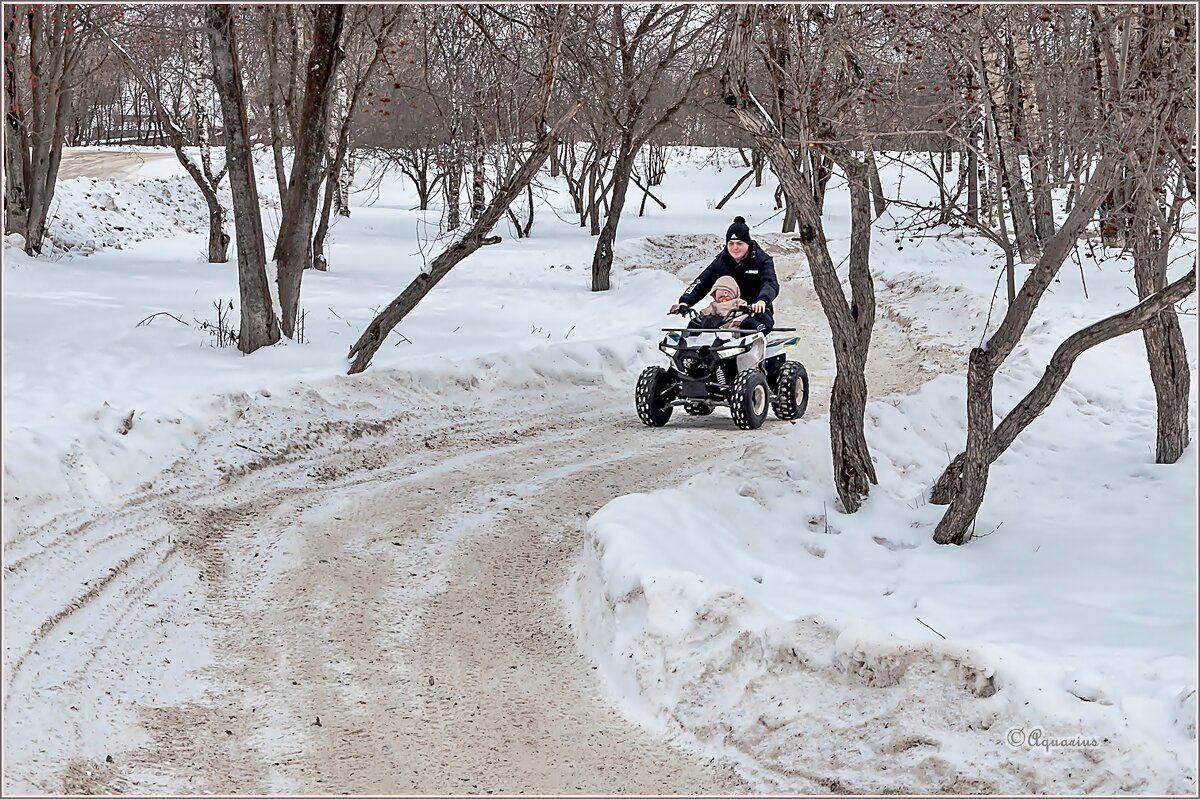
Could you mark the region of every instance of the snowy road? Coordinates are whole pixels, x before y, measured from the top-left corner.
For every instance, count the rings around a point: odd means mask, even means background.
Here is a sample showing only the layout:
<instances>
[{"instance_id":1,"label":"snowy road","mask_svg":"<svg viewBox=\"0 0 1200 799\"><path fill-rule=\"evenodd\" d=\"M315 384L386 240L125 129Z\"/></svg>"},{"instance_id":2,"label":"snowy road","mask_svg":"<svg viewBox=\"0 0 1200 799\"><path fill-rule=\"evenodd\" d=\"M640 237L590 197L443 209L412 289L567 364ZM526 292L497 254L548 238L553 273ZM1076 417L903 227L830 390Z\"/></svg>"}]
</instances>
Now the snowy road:
<instances>
[{"instance_id":1,"label":"snowy road","mask_svg":"<svg viewBox=\"0 0 1200 799\"><path fill-rule=\"evenodd\" d=\"M290 395L236 398L231 421L134 495L103 509L61 516L16 534L6 551L7 630L6 737L29 742L8 750L7 789L16 791L246 793L278 792L745 792L746 785L730 765L677 750L621 717L576 643L560 597L589 515L616 496L670 486L716 451L733 457L783 424L773 418L758 432L738 432L724 410L709 418L676 417L665 429L644 429L632 409L632 375L628 385L503 382L426 387L417 378L383 373L299 388ZM778 258L784 285L780 319L800 322L805 343L798 349L816 387L807 418L825 413L833 368L828 333L799 256ZM955 364L951 353L918 349L895 322L880 318L868 373L873 396L904 390Z\"/></svg>"},{"instance_id":2,"label":"snowy road","mask_svg":"<svg viewBox=\"0 0 1200 799\"><path fill-rule=\"evenodd\" d=\"M120 152L108 152L70 148L64 148L57 179L61 181L83 177L97 179L107 179L126 178L134 175L144 167L146 162L167 159L175 160L174 153Z\"/></svg>"}]
</instances>

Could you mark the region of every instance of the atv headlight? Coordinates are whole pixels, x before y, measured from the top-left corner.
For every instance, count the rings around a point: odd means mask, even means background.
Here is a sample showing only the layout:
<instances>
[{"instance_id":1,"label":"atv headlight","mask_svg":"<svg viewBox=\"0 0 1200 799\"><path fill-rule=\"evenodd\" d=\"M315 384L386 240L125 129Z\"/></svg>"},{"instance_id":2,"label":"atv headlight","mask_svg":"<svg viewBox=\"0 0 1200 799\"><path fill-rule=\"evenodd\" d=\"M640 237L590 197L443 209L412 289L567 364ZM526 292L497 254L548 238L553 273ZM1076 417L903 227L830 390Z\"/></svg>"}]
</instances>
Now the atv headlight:
<instances>
[{"instance_id":1,"label":"atv headlight","mask_svg":"<svg viewBox=\"0 0 1200 799\"><path fill-rule=\"evenodd\" d=\"M720 350L719 355L720 358L728 358L737 356L748 351L749 347L734 347Z\"/></svg>"}]
</instances>

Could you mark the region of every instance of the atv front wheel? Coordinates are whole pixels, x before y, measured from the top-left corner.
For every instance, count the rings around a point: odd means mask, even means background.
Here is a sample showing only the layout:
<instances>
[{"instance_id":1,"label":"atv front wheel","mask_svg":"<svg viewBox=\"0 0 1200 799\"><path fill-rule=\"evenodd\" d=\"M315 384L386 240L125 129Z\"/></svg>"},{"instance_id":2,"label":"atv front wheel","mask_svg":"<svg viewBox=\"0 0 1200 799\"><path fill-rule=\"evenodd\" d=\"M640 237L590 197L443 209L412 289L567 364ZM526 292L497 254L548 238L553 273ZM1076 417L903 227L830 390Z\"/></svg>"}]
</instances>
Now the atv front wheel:
<instances>
[{"instance_id":1,"label":"atv front wheel","mask_svg":"<svg viewBox=\"0 0 1200 799\"><path fill-rule=\"evenodd\" d=\"M733 420L740 429L757 429L762 425L768 413L770 392L765 375L757 368L751 368L740 373L735 380L730 393L730 409Z\"/></svg>"},{"instance_id":2,"label":"atv front wheel","mask_svg":"<svg viewBox=\"0 0 1200 799\"><path fill-rule=\"evenodd\" d=\"M673 412L673 408L664 396L670 381L669 375L661 366L649 366L641 373L636 387L635 396L636 408L640 419L647 426L660 427L666 424Z\"/></svg>"},{"instance_id":3,"label":"atv front wheel","mask_svg":"<svg viewBox=\"0 0 1200 799\"><path fill-rule=\"evenodd\" d=\"M794 420L802 417L809 401L809 379L805 368L800 362L787 362L779 369L778 388L773 404L775 415L782 420Z\"/></svg>"}]
</instances>

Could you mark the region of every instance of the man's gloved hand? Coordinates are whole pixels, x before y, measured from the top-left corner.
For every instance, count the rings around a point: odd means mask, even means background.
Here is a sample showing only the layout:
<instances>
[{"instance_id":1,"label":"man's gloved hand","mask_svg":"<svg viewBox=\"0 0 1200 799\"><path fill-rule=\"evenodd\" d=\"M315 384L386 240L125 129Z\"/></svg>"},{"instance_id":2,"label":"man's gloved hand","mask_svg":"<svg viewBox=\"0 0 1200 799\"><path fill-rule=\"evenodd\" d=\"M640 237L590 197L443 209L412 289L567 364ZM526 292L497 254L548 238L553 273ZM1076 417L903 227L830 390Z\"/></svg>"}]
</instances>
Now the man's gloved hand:
<instances>
[{"instance_id":1,"label":"man's gloved hand","mask_svg":"<svg viewBox=\"0 0 1200 799\"><path fill-rule=\"evenodd\" d=\"M670 314L681 314L685 313L689 310L689 306L681 303L677 303L672 305L668 312Z\"/></svg>"},{"instance_id":2,"label":"man's gloved hand","mask_svg":"<svg viewBox=\"0 0 1200 799\"><path fill-rule=\"evenodd\" d=\"M756 314L765 312L766 307L765 301L759 300L750 305L751 312Z\"/></svg>"}]
</instances>

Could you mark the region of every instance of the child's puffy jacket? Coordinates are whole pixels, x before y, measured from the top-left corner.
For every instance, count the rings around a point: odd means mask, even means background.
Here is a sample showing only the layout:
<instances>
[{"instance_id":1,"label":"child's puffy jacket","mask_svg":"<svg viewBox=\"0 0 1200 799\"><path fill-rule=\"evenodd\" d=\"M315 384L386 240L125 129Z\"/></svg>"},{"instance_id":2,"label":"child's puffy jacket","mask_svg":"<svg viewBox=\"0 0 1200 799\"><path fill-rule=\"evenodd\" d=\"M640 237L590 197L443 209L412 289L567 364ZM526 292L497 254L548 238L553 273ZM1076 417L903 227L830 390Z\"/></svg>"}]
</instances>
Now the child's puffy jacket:
<instances>
[{"instance_id":1,"label":"child's puffy jacket","mask_svg":"<svg viewBox=\"0 0 1200 799\"><path fill-rule=\"evenodd\" d=\"M735 279L730 276L722 276L716 280L712 290L713 295L718 289L725 288L733 294L733 299L722 302L713 301L709 305L698 311L700 317L697 321L698 326L706 328L736 329L744 319L749 316L748 303L740 297L740 289Z\"/></svg>"}]
</instances>

